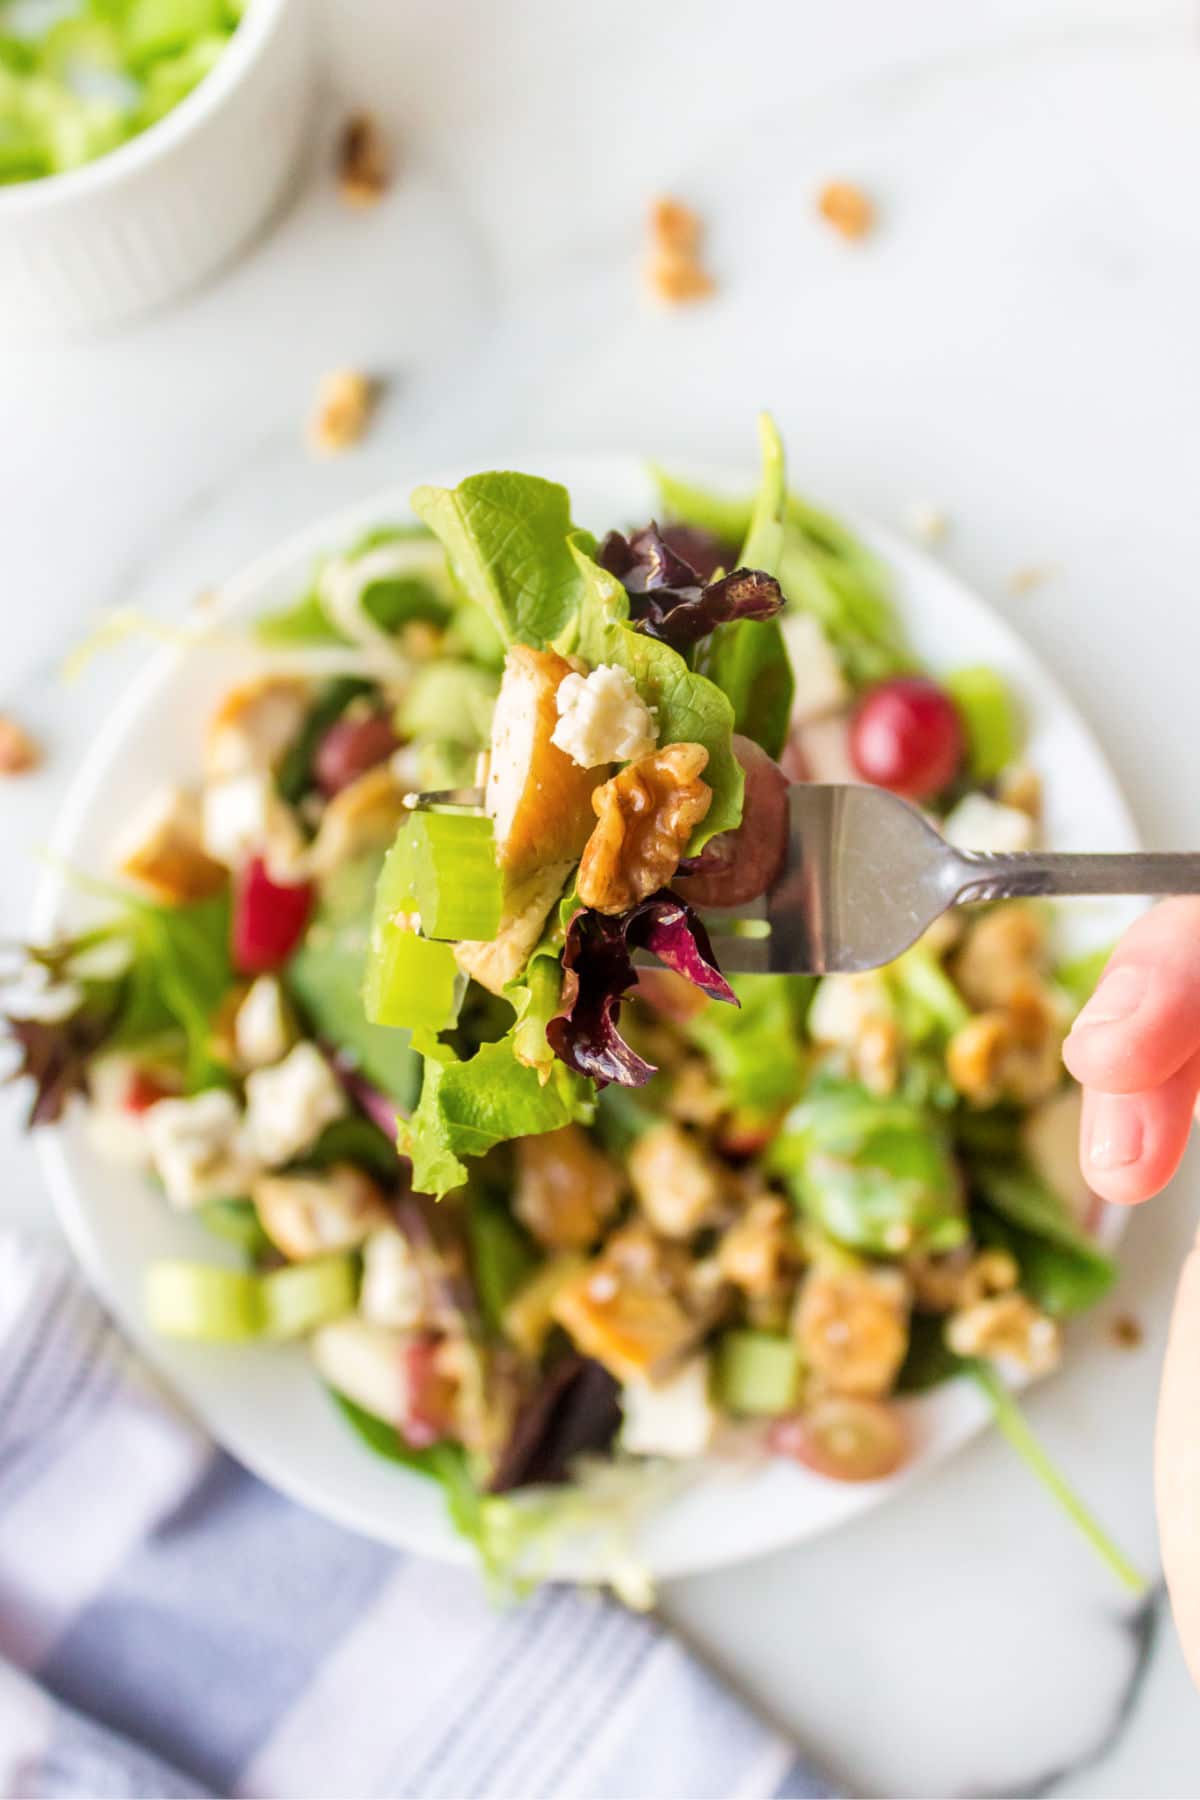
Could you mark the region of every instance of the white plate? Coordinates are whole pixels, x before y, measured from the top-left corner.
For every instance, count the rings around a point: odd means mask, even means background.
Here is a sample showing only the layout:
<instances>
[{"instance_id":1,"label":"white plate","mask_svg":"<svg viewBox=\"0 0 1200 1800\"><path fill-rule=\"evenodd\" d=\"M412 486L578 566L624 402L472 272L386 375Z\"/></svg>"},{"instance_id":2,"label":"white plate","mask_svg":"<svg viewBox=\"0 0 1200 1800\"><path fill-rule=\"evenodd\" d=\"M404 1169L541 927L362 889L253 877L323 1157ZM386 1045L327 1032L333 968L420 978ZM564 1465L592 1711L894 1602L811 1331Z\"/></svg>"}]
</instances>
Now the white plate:
<instances>
[{"instance_id":1,"label":"white plate","mask_svg":"<svg viewBox=\"0 0 1200 1800\"><path fill-rule=\"evenodd\" d=\"M452 1561L471 1555L445 1522L438 1490L420 1478L372 1456L338 1417L299 1348L211 1348L151 1339L140 1318L143 1271L155 1257L223 1253L199 1224L170 1212L145 1181L96 1157L76 1117L39 1136L43 1163L64 1227L89 1276L132 1338L218 1441L263 1478L313 1509L378 1539ZM1138 848L1137 832L1101 750L1065 694L1003 622L937 562L886 532L860 524L859 529L892 569L898 601L917 650L935 670L984 662L1007 676L1027 712L1030 758L1046 777L1048 839L1061 850L1126 851ZM717 1468L663 1503L641 1528L637 1552L655 1575L675 1575L735 1562L816 1534L876 1504L977 1432L986 1417L981 1397L960 1382L907 1403L918 1452L908 1470L890 1482L856 1487L829 1482L780 1461L735 1475ZM52 844L75 867L100 872L110 867L113 837L134 806L165 779L195 780L202 721L247 654L213 650L158 653L106 725L66 803ZM240 619L289 601L305 587L316 554L343 546L368 525L406 516L408 485L384 493L305 531L233 579L222 592L223 617ZM655 496L643 466L630 458L523 460L520 464L568 483L579 523L596 529L651 517ZM1134 911L1127 903L1082 902L1065 922L1074 947L1107 941ZM39 894L35 928L44 935L79 915L79 901L58 875L49 876ZM567 1544L554 1567L562 1576L587 1573L593 1550ZM1101 1225L1105 1242L1114 1242L1124 1216L1113 1210Z\"/></svg>"}]
</instances>

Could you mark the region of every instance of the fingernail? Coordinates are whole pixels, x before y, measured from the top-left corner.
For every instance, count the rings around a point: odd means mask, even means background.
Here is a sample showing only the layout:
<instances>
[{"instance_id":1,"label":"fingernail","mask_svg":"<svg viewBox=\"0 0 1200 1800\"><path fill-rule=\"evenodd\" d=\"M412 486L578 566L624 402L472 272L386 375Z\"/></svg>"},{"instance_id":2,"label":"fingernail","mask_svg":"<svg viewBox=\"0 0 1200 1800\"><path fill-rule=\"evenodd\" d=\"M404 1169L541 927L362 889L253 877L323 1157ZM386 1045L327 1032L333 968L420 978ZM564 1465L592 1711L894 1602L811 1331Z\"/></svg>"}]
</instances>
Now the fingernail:
<instances>
[{"instance_id":1,"label":"fingernail","mask_svg":"<svg viewBox=\"0 0 1200 1800\"><path fill-rule=\"evenodd\" d=\"M1100 1096L1096 1100L1090 1126L1089 1147L1089 1162L1096 1170L1109 1171L1128 1166L1139 1161L1143 1145L1143 1132L1141 1119L1135 1107L1117 1097Z\"/></svg>"},{"instance_id":2,"label":"fingernail","mask_svg":"<svg viewBox=\"0 0 1200 1800\"><path fill-rule=\"evenodd\" d=\"M1126 965L1118 968L1103 977L1095 992L1077 1017L1073 1031L1126 1020L1138 1009L1146 993L1147 979L1145 971L1138 967Z\"/></svg>"}]
</instances>

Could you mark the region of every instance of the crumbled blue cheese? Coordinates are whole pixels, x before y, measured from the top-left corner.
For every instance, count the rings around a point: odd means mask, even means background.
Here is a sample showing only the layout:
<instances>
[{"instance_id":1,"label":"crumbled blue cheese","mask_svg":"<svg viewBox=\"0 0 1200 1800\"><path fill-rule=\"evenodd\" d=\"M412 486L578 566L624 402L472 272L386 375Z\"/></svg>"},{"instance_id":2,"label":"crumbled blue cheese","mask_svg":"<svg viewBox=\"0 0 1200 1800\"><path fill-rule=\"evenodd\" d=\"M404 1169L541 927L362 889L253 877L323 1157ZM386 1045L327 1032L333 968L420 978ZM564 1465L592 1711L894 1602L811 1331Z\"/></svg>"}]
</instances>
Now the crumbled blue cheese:
<instances>
[{"instance_id":1,"label":"crumbled blue cheese","mask_svg":"<svg viewBox=\"0 0 1200 1800\"><path fill-rule=\"evenodd\" d=\"M250 1142L263 1163L270 1167L282 1166L308 1150L326 1126L345 1114L348 1107L344 1092L327 1060L313 1044L301 1041L279 1064L254 1071L246 1080L247 1124Z\"/></svg>"},{"instance_id":2,"label":"crumbled blue cheese","mask_svg":"<svg viewBox=\"0 0 1200 1800\"><path fill-rule=\"evenodd\" d=\"M257 1161L246 1138L241 1111L235 1098L224 1089L209 1089L188 1098L165 1099L148 1108L143 1118L150 1156L172 1206L182 1209L198 1206L207 1200L245 1193L258 1172Z\"/></svg>"},{"instance_id":3,"label":"crumbled blue cheese","mask_svg":"<svg viewBox=\"0 0 1200 1800\"><path fill-rule=\"evenodd\" d=\"M559 718L551 741L580 767L591 768L614 762L631 762L652 752L657 742L657 724L652 710L643 702L629 673L619 666L601 664L585 677L575 672L563 678L555 694Z\"/></svg>"},{"instance_id":4,"label":"crumbled blue cheese","mask_svg":"<svg viewBox=\"0 0 1200 1800\"><path fill-rule=\"evenodd\" d=\"M272 775L253 770L209 783L203 794L203 845L209 857L235 871L255 855L262 855L274 880L297 879L304 871L306 845L297 821L275 787Z\"/></svg>"},{"instance_id":5,"label":"crumbled blue cheese","mask_svg":"<svg viewBox=\"0 0 1200 1800\"><path fill-rule=\"evenodd\" d=\"M709 1396L709 1358L702 1353L689 1360L667 1381L656 1383L642 1381L625 1385L621 1394L623 1421L619 1444L628 1453L684 1460L700 1456L710 1447L718 1419Z\"/></svg>"},{"instance_id":6,"label":"crumbled blue cheese","mask_svg":"<svg viewBox=\"0 0 1200 1800\"><path fill-rule=\"evenodd\" d=\"M423 1322L426 1307L424 1284L419 1264L408 1239L398 1229L387 1227L371 1233L364 1246L360 1309L364 1317L377 1324L402 1330L413 1330Z\"/></svg>"},{"instance_id":7,"label":"crumbled blue cheese","mask_svg":"<svg viewBox=\"0 0 1200 1800\"><path fill-rule=\"evenodd\" d=\"M255 1183L252 1195L264 1230L276 1246L291 1260L301 1260L328 1252L355 1249L388 1217L378 1189L365 1173L349 1164L339 1164L323 1175L267 1175Z\"/></svg>"},{"instance_id":8,"label":"crumbled blue cheese","mask_svg":"<svg viewBox=\"0 0 1200 1800\"><path fill-rule=\"evenodd\" d=\"M238 1008L234 1023L234 1042L239 1062L246 1069L265 1067L281 1061L291 1046L293 1035L280 982L274 975L262 974L255 979Z\"/></svg>"}]
</instances>

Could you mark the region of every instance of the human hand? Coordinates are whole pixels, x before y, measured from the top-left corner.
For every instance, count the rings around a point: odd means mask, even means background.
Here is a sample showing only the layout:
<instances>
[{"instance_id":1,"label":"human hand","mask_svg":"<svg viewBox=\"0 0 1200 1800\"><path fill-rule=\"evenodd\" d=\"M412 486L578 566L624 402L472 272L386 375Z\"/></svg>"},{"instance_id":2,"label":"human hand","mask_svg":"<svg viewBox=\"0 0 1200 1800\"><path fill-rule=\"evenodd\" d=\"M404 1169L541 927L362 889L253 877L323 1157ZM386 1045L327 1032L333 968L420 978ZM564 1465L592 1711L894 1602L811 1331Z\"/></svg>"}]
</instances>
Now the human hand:
<instances>
[{"instance_id":1,"label":"human hand","mask_svg":"<svg viewBox=\"0 0 1200 1800\"><path fill-rule=\"evenodd\" d=\"M1083 1171L1093 1191L1118 1204L1136 1204L1159 1192L1175 1171L1184 1152L1200 1088L1200 899L1175 899L1157 906L1131 928L1118 946L1093 997L1082 1012L1063 1050L1067 1066L1085 1090L1080 1152ZM1160 1538L1166 1575L1181 1641L1194 1680L1200 1685L1200 1542L1194 1525L1200 1505L1200 1250L1193 1249L1181 1272L1162 1378L1156 1436L1156 1481Z\"/></svg>"}]
</instances>

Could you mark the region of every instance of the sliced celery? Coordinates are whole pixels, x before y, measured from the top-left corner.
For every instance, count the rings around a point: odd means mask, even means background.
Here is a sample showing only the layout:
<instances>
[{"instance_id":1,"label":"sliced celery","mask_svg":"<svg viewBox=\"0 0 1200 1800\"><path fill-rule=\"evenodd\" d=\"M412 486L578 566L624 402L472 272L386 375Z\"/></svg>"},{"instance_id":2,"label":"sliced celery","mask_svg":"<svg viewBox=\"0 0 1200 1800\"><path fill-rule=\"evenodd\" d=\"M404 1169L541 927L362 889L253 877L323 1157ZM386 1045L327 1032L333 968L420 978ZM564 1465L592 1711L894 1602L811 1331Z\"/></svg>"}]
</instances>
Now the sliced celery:
<instances>
[{"instance_id":1,"label":"sliced celery","mask_svg":"<svg viewBox=\"0 0 1200 1800\"><path fill-rule=\"evenodd\" d=\"M1006 682L997 672L985 666L975 666L956 671L945 678L944 684L959 710L967 740L970 772L977 781L990 781L1015 759L1020 749L1021 726L1014 702Z\"/></svg>"},{"instance_id":2,"label":"sliced celery","mask_svg":"<svg viewBox=\"0 0 1200 1800\"><path fill-rule=\"evenodd\" d=\"M779 1335L749 1330L733 1330L725 1333L718 1342L715 1381L716 1397L727 1410L735 1414L767 1416L785 1413L795 1406L799 1392L800 1359L798 1347L791 1339Z\"/></svg>"},{"instance_id":3,"label":"sliced celery","mask_svg":"<svg viewBox=\"0 0 1200 1800\"><path fill-rule=\"evenodd\" d=\"M385 859L377 884L373 922L365 970L363 997L367 1018L375 1024L436 1033L455 1024L461 987L457 965L450 945L420 937L416 927L417 904L410 820L401 830Z\"/></svg>"},{"instance_id":4,"label":"sliced celery","mask_svg":"<svg viewBox=\"0 0 1200 1800\"><path fill-rule=\"evenodd\" d=\"M145 1277L144 1300L147 1323L157 1335L206 1342L239 1341L259 1336L266 1322L261 1280L256 1275L213 1265L174 1260L152 1263Z\"/></svg>"},{"instance_id":5,"label":"sliced celery","mask_svg":"<svg viewBox=\"0 0 1200 1800\"><path fill-rule=\"evenodd\" d=\"M417 812L407 827L415 897L423 936L440 940L491 940L499 927L502 903L502 880L496 860L492 821L484 815L462 812Z\"/></svg>"},{"instance_id":6,"label":"sliced celery","mask_svg":"<svg viewBox=\"0 0 1200 1800\"><path fill-rule=\"evenodd\" d=\"M265 1336L275 1339L289 1339L305 1334L318 1326L353 1310L356 1302L357 1280L355 1260L347 1255L330 1255L287 1266L262 1277L262 1292Z\"/></svg>"}]
</instances>

